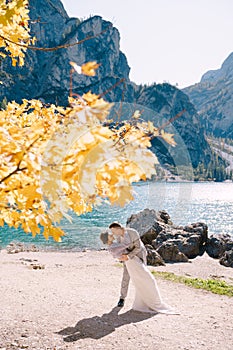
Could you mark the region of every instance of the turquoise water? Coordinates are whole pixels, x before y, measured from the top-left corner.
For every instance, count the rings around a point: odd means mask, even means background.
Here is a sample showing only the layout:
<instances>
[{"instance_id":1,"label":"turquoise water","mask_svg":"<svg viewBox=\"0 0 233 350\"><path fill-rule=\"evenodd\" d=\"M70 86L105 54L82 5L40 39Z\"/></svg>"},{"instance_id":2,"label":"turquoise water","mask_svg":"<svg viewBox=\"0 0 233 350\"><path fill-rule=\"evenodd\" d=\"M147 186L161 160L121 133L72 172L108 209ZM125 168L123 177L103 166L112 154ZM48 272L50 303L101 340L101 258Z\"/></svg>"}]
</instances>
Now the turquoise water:
<instances>
[{"instance_id":1,"label":"turquoise water","mask_svg":"<svg viewBox=\"0 0 233 350\"><path fill-rule=\"evenodd\" d=\"M61 226L67 234L62 243L56 243L51 240L47 241L40 235L34 238L29 234L25 234L20 229L16 230L6 227L0 227L0 246L4 247L9 243L13 241L19 241L27 243L39 245L46 249L63 250L61 249L79 250L84 248L97 249L101 248L99 237L100 232L112 222L116 220L124 224L129 216L145 208L160 210L164 209L168 212L174 224L184 225L198 221L205 222L208 226L209 230L209 234L227 233L233 235L233 183L179 183L152 182L148 183L144 183L134 186L135 198L130 204L123 208L117 207L111 207L105 204L90 213L79 217L72 215L73 219L73 223L63 220Z\"/></svg>"}]
</instances>

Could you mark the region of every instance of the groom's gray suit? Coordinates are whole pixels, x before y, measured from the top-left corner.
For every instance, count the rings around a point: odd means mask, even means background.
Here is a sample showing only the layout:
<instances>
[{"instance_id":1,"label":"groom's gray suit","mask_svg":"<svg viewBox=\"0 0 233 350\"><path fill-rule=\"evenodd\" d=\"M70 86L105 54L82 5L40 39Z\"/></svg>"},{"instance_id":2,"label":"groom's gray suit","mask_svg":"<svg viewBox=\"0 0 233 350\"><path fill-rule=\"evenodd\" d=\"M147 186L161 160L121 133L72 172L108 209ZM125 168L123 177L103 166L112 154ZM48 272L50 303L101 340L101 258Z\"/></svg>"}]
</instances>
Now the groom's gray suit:
<instances>
[{"instance_id":1,"label":"groom's gray suit","mask_svg":"<svg viewBox=\"0 0 233 350\"><path fill-rule=\"evenodd\" d=\"M139 234L136 230L127 227L125 230L126 231L123 239L122 243L125 243L126 240L129 239L130 243L127 249L127 253L126 254L128 255L129 259L131 259L136 256L140 258L145 265L147 262L146 255L147 257L147 252L145 247L143 243L140 238ZM121 285L121 298L124 299L127 295L130 278L128 271L124 262L123 265L124 266L123 275ZM128 238L127 236L128 233Z\"/></svg>"}]
</instances>

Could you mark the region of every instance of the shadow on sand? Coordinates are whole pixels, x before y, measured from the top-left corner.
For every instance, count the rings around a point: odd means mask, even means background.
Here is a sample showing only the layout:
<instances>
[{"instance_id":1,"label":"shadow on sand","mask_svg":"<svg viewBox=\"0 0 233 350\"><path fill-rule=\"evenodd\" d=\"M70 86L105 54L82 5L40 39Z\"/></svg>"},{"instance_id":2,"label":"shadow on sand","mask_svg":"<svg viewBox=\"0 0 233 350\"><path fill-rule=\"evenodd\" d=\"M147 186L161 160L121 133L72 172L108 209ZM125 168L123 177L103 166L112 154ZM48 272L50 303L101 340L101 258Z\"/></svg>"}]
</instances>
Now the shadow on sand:
<instances>
[{"instance_id":1,"label":"shadow on sand","mask_svg":"<svg viewBox=\"0 0 233 350\"><path fill-rule=\"evenodd\" d=\"M156 315L156 313L144 313L132 310L130 310L124 313L119 315L120 307L115 307L108 313L106 313L101 316L95 316L88 318L83 319L77 322L77 324L73 327L68 327L57 332L57 334L63 335L64 342L73 342L82 339L86 338L99 339L115 331L115 329L121 326L132 323L136 323L152 317Z\"/></svg>"}]
</instances>

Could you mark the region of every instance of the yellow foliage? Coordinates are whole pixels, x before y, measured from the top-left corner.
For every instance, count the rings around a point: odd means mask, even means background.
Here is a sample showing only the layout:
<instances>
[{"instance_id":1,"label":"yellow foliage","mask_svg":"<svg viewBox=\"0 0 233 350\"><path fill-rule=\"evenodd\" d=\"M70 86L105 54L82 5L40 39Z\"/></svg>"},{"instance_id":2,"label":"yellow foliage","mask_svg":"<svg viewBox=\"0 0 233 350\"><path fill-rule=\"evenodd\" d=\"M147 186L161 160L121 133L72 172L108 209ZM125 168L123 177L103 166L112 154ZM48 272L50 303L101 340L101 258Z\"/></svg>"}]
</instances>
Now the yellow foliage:
<instances>
[{"instance_id":1,"label":"yellow foliage","mask_svg":"<svg viewBox=\"0 0 233 350\"><path fill-rule=\"evenodd\" d=\"M44 107L39 100L25 100L20 104L14 102L8 103L6 110L0 110L0 226L7 225L17 228L21 226L26 233L32 233L33 236L42 233L46 239L50 237L59 242L65 233L56 225L64 217L70 220L68 212L71 208L78 215L90 211L103 200L122 206L133 199L132 183L142 180L150 179L155 172L154 165L158 162L156 156L147 148L151 146L150 138L160 135L170 144L174 144L173 136L155 128L151 122L145 122L139 123L140 111L135 111L130 122L122 122L110 128L104 125L113 104L107 102L99 96L88 92L77 99L69 98L70 107L65 108L52 105ZM11 58L14 65L17 61L22 66L25 49L4 39L4 37L16 43L29 44L31 40L29 34L27 0L13 0L8 2L0 0L0 48L4 48ZM81 73L91 76L95 75L95 70L100 66L95 62L89 62L81 66ZM77 65L71 62L74 69L79 70Z\"/></svg>"},{"instance_id":2,"label":"yellow foliage","mask_svg":"<svg viewBox=\"0 0 233 350\"><path fill-rule=\"evenodd\" d=\"M24 64L25 48L16 44L24 44L28 45L36 40L31 38L29 32L29 19L28 0L15 0L9 1L1 0L0 5L0 48L3 48L5 50L0 55L4 57L7 55L11 57L13 66L14 66L18 63L21 67Z\"/></svg>"},{"instance_id":3,"label":"yellow foliage","mask_svg":"<svg viewBox=\"0 0 233 350\"><path fill-rule=\"evenodd\" d=\"M54 222L59 223L63 216L69 218L68 211L72 208L78 215L92 210L93 206L98 205L101 199L108 200L111 204L124 205L133 199L132 182L149 179L155 172L154 165L158 162L156 156L146 147L150 147L150 135L159 132L150 122L135 123L125 122L120 127L116 125L110 129L102 124L109 112L112 104L108 103L94 94L89 93L76 100L72 98L72 107L65 108L52 106L44 108L40 101L34 100L30 101L24 100L21 105L14 102L8 104L6 110L0 111L0 142L1 152L0 157L2 166L0 170L0 226L4 223L17 228L20 224L25 232L31 232L34 236L42 232L47 239L51 236L58 241L64 233L60 228L54 227ZM162 136L169 142L173 143L172 135L162 132Z\"/></svg>"}]
</instances>

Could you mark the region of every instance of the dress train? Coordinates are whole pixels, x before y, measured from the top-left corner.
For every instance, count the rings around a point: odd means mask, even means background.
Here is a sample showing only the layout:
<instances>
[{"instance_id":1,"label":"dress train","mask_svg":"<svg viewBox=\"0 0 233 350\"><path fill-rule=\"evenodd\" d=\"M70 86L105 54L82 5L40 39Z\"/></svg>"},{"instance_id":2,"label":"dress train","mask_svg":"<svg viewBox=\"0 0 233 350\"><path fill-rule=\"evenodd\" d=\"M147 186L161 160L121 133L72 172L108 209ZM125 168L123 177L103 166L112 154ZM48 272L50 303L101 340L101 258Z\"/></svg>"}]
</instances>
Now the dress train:
<instances>
[{"instance_id":1,"label":"dress train","mask_svg":"<svg viewBox=\"0 0 233 350\"><path fill-rule=\"evenodd\" d=\"M164 303L163 302L158 289L157 283L152 274L148 268L141 260L141 259L136 256L135 257L126 261L125 264L131 279L135 287L136 292L135 293L135 298L132 309L143 312L158 313L175 314L179 314L170 307L170 306Z\"/></svg>"}]
</instances>

